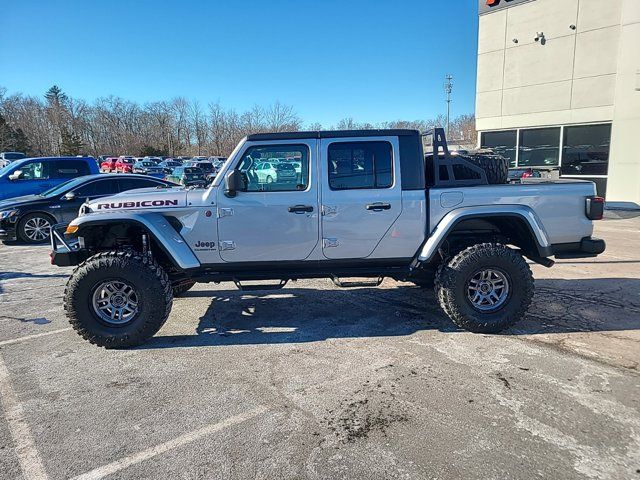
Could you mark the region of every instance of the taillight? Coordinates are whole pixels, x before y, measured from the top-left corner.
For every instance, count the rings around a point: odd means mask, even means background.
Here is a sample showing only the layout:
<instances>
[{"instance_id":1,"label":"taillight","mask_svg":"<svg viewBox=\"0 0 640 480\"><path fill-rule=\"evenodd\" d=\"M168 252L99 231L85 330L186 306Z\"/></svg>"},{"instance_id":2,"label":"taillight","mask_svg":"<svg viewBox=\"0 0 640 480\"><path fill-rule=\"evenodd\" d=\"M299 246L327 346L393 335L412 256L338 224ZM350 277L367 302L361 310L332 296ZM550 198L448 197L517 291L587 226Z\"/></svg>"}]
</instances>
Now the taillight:
<instances>
[{"instance_id":1,"label":"taillight","mask_svg":"<svg viewBox=\"0 0 640 480\"><path fill-rule=\"evenodd\" d=\"M528 178L532 176L532 172L528 171L526 171L522 174L521 178Z\"/></svg>"},{"instance_id":2,"label":"taillight","mask_svg":"<svg viewBox=\"0 0 640 480\"><path fill-rule=\"evenodd\" d=\"M604 198L597 196L586 197L586 216L591 220L602 220L604 213L604 208L605 202Z\"/></svg>"}]
</instances>

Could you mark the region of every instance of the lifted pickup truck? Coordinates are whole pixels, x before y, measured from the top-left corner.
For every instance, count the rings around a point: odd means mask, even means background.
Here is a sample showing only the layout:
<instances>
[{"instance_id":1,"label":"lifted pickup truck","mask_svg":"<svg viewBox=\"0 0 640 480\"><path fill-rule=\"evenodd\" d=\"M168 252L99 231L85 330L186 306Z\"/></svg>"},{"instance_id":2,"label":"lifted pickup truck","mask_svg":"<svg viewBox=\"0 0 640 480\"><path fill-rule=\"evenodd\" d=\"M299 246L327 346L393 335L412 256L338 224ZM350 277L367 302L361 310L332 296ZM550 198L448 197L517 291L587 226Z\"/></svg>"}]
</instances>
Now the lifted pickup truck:
<instances>
[{"instance_id":1,"label":"lifted pickup truck","mask_svg":"<svg viewBox=\"0 0 640 480\"><path fill-rule=\"evenodd\" d=\"M384 277L435 287L437 302L456 325L474 332L499 332L522 318L533 299L534 281L526 258L550 268L553 258L590 257L605 251L604 241L592 238L593 222L603 216L603 199L596 196L594 183L581 181L545 181L527 185L491 184L487 179L495 164L485 165L463 155L449 156L442 129L432 131L435 154L424 156L421 132L411 130L322 131L249 135L237 146L209 188L163 188L138 190L86 203L62 234L63 226L53 227L51 263L61 266L78 265L67 283L64 306L71 325L88 341L107 348L136 346L155 334L168 318L173 298L200 282L233 281L241 289L265 289L265 285L248 285L250 281L273 280L272 288L281 288L291 279L329 277L340 287L379 285ZM260 170L267 163L277 171L293 171L280 165L294 164L295 175L264 176Z\"/></svg>"}]
</instances>

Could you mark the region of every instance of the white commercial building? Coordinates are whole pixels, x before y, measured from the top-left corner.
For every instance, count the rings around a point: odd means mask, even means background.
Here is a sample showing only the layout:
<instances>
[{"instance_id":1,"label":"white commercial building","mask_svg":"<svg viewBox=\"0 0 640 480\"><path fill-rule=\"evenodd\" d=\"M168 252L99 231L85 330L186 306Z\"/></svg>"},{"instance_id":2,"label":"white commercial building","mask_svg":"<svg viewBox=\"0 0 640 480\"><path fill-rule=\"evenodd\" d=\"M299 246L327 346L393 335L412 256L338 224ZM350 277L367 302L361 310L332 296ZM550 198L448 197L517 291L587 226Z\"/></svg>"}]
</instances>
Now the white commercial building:
<instances>
[{"instance_id":1,"label":"white commercial building","mask_svg":"<svg viewBox=\"0 0 640 480\"><path fill-rule=\"evenodd\" d=\"M640 206L640 0L480 0L476 116L481 146L494 148L509 156L513 166L558 169L561 176L591 179L610 205Z\"/></svg>"}]
</instances>

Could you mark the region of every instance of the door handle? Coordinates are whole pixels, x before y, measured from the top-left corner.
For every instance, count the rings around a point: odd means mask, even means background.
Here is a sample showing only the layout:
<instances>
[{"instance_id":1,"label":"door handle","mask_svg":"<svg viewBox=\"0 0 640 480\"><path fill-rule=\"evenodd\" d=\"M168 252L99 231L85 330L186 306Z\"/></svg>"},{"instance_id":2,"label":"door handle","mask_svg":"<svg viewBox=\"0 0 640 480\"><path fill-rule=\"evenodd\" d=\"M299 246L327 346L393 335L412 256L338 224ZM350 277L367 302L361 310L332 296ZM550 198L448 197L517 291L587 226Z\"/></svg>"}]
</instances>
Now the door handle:
<instances>
[{"instance_id":1,"label":"door handle","mask_svg":"<svg viewBox=\"0 0 640 480\"><path fill-rule=\"evenodd\" d=\"M374 203L372 204L367 204L365 208L366 208L366 210L374 211L378 211L387 210L391 209L391 205L388 203Z\"/></svg>"},{"instance_id":2,"label":"door handle","mask_svg":"<svg viewBox=\"0 0 640 480\"><path fill-rule=\"evenodd\" d=\"M288 207L288 212L291 213L301 214L302 213L309 213L313 212L314 208L313 206L301 205L294 205L296 206L292 206Z\"/></svg>"}]
</instances>

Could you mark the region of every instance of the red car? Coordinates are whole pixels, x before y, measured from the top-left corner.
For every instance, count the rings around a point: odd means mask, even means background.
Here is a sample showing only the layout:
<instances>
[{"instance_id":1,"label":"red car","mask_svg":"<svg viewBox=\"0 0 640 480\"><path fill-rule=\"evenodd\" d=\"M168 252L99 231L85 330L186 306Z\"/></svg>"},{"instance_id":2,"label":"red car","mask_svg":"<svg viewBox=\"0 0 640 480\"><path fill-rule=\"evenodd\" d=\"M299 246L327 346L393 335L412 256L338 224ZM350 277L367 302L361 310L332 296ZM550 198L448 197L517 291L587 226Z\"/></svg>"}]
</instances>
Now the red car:
<instances>
[{"instance_id":1,"label":"red car","mask_svg":"<svg viewBox=\"0 0 640 480\"><path fill-rule=\"evenodd\" d=\"M119 156L115 164L115 173L132 173L133 169L133 166L135 162L134 157L126 156Z\"/></svg>"},{"instance_id":2,"label":"red car","mask_svg":"<svg viewBox=\"0 0 640 480\"><path fill-rule=\"evenodd\" d=\"M104 161L100 163L100 171L104 173L109 173L116 170L116 163L118 159L118 157L109 157L104 160Z\"/></svg>"}]
</instances>

